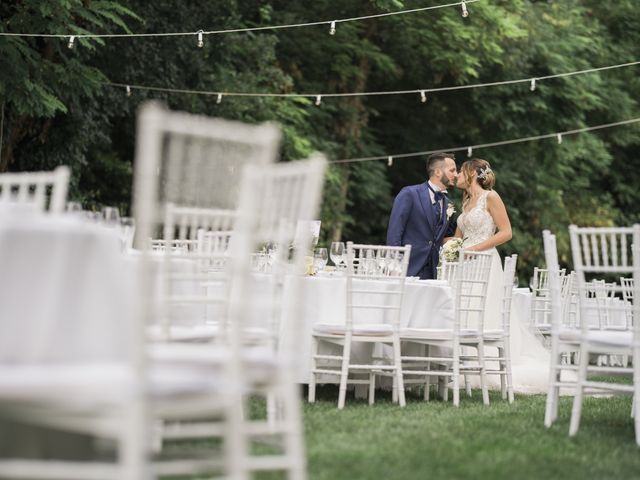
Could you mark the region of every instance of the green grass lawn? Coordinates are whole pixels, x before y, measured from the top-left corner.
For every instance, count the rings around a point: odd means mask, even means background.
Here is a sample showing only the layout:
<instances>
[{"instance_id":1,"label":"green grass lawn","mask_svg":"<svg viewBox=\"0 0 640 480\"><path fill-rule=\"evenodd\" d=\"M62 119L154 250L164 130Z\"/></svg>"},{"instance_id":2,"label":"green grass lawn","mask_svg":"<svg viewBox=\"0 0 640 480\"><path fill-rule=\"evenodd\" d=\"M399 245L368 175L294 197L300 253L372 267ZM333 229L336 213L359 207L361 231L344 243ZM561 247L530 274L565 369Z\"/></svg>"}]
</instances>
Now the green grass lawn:
<instances>
[{"instance_id":1,"label":"green grass lawn","mask_svg":"<svg viewBox=\"0 0 640 480\"><path fill-rule=\"evenodd\" d=\"M640 478L640 448L635 446L633 421L630 417L631 397L589 398L584 402L581 427L576 438L567 437L572 398L561 398L559 419L551 429L546 429L543 424L545 397L517 395L514 405L502 401L498 392L492 392L490 407L483 406L479 390L472 398L462 397L460 408L436 399L426 404L417 396L408 395L408 405L403 409L390 402L390 395L380 391L373 406L368 406L365 401L349 397L344 411L337 410L337 390L330 385L319 389L318 401L314 404L304 403L304 417L309 476L311 480L370 479L503 479Z\"/></svg>"}]
</instances>

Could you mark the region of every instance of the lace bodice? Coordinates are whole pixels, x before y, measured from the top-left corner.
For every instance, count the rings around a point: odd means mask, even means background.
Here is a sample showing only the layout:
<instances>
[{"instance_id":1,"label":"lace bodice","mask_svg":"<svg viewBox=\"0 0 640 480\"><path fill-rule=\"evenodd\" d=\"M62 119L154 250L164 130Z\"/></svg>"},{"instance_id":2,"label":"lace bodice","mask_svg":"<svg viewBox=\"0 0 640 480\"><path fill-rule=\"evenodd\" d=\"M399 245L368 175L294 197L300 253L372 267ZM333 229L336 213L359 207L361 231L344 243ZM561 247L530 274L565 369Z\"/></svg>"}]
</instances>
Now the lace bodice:
<instances>
[{"instance_id":1,"label":"lace bodice","mask_svg":"<svg viewBox=\"0 0 640 480\"><path fill-rule=\"evenodd\" d=\"M470 247L486 240L494 235L496 231L496 226L492 216L491 216L486 207L487 197L490 191L484 191L478 199L477 204L468 212L463 212L458 219L457 224L461 231L463 236L463 248Z\"/></svg>"}]
</instances>

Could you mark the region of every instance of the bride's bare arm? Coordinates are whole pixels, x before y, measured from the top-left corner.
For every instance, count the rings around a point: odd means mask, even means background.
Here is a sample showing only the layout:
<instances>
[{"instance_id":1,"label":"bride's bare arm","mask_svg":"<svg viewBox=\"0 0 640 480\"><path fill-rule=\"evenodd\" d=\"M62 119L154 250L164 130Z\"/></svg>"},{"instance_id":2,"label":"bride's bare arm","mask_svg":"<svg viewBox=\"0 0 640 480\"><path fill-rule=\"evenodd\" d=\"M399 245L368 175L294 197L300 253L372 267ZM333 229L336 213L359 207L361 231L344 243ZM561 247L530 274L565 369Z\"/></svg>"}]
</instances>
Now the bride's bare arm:
<instances>
[{"instance_id":1,"label":"bride's bare arm","mask_svg":"<svg viewBox=\"0 0 640 480\"><path fill-rule=\"evenodd\" d=\"M497 228L497 232L490 238L480 243L469 248L472 251L484 251L507 242L512 239L512 231L510 221L504 204L497 192L491 191L487 197L487 210L492 217Z\"/></svg>"}]
</instances>

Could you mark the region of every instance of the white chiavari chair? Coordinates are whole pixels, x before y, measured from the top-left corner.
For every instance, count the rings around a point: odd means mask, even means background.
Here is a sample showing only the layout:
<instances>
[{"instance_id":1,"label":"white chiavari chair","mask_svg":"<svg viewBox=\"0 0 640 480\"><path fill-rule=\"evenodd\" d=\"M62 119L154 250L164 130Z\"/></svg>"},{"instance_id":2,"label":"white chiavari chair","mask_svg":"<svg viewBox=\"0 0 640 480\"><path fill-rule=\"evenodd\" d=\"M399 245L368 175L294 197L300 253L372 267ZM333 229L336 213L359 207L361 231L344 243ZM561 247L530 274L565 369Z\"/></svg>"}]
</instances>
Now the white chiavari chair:
<instances>
[{"instance_id":1,"label":"white chiavari chair","mask_svg":"<svg viewBox=\"0 0 640 480\"><path fill-rule=\"evenodd\" d=\"M551 331L550 309L550 300L548 282L549 271L535 266L531 284L532 295L531 300L531 327L537 332L545 337L549 336ZM559 273L563 282L566 282L565 277L566 269L561 269Z\"/></svg>"},{"instance_id":2,"label":"white chiavari chair","mask_svg":"<svg viewBox=\"0 0 640 480\"><path fill-rule=\"evenodd\" d=\"M70 169L66 166L60 166L50 172L32 172L6 173L0 174L0 203L25 204L33 205L38 211L56 213L62 213L65 209L70 173Z\"/></svg>"},{"instance_id":3,"label":"white chiavari chair","mask_svg":"<svg viewBox=\"0 0 640 480\"><path fill-rule=\"evenodd\" d=\"M632 275L634 279L640 274L640 226L611 228L581 228L571 224L569 228L573 260L577 276L581 314L581 329L579 350L580 362L577 382L571 417L569 435L574 436L578 431L582 410L582 401L586 389L595 389L608 392L633 394L636 444L640 445L640 362L634 361L633 368L606 366L593 367L589 363L589 355L629 355L636 359L640 358L640 324L637 320L640 316L640 304L633 303L633 322L629 329L592 329L586 319L589 309L594 305L587 295L588 284L587 277L596 276L608 278L621 274L627 276ZM594 372L607 374L625 374L632 375L633 385L590 379L589 374ZM618 309L624 313L623 302L611 302L609 297L601 298L595 297L600 304L599 310L606 308L613 315ZM636 283L634 290L634 299L638 295Z\"/></svg>"},{"instance_id":4,"label":"white chiavari chair","mask_svg":"<svg viewBox=\"0 0 640 480\"><path fill-rule=\"evenodd\" d=\"M486 367L484 355L484 339L483 330L486 296L490 272L491 260L490 253L462 251L455 272L453 284L454 308L454 322L451 328L403 328L400 333L401 341L429 346L425 356L402 355L405 376L438 377L442 377L453 384L453 406L459 406L460 375L479 374L484 403L488 405L489 399L486 378ZM477 355L472 356L478 361L462 364L461 347L468 347L477 351ZM424 365L426 369L411 368L412 363ZM438 347L432 355L431 352L433 347ZM439 369L444 364L446 369Z\"/></svg>"},{"instance_id":5,"label":"white chiavari chair","mask_svg":"<svg viewBox=\"0 0 640 480\"><path fill-rule=\"evenodd\" d=\"M494 347L497 351L497 356L492 356L485 353L485 362L497 363L498 369L487 368L486 375L498 375L500 379L502 398L513 404L514 398L510 341L510 328L511 306L514 279L516 274L517 256L518 255L514 254L509 257L505 257L503 273L502 317L501 328L493 330L484 329L484 347Z\"/></svg>"},{"instance_id":6,"label":"white chiavari chair","mask_svg":"<svg viewBox=\"0 0 640 480\"><path fill-rule=\"evenodd\" d=\"M544 250L547 268L551 327L550 331L551 341L551 350L549 372L549 383L546 401L545 416L544 422L546 427L550 427L557 418L559 397L561 388L575 388L575 381L563 378L562 371L577 372L577 366L568 361L579 349L580 327L571 319L570 306L571 286L562 282L563 278L559 267L555 235L546 229L543 233ZM573 281L575 273L565 276L570 279L569 284ZM561 291L564 286L565 292ZM564 294L568 292L568 296Z\"/></svg>"},{"instance_id":7,"label":"white chiavari chair","mask_svg":"<svg viewBox=\"0 0 640 480\"><path fill-rule=\"evenodd\" d=\"M347 242L347 265L346 292L347 304L345 322L338 324L316 324L313 329L311 378L308 395L309 402L314 402L316 386L321 376L331 378L321 383L339 383L338 409L344 408L348 384L369 384L369 404L374 401L376 375L393 375L394 400L396 396L401 407L405 406L405 395L400 354L400 317L410 250L410 246L398 247L356 244ZM354 344L390 345L392 349L391 359L386 362L382 359L363 363L353 361L352 352ZM326 344L335 345L340 353L321 353ZM376 259L386 257L389 263L381 269ZM373 323L372 318L381 318L383 322ZM366 378L353 378L360 373Z\"/></svg>"}]
</instances>

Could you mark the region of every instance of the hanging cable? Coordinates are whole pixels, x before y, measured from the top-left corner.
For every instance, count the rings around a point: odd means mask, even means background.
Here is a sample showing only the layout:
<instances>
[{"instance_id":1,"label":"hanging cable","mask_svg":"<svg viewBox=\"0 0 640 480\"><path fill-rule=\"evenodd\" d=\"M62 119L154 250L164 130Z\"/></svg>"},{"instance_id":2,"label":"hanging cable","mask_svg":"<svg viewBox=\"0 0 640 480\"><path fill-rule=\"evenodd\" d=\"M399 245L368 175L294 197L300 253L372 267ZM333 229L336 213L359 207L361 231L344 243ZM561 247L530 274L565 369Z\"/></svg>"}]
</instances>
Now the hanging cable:
<instances>
[{"instance_id":1,"label":"hanging cable","mask_svg":"<svg viewBox=\"0 0 640 480\"><path fill-rule=\"evenodd\" d=\"M245 92L226 92L170 88L129 84L132 89L172 93L203 95L215 95L222 94L226 96L245 97L268 97L291 98L307 98L316 99L324 97L333 98L371 96L406 95L420 95L420 99L423 103L427 101L427 93L441 92L493 87L525 83L530 83L530 90L535 90L536 82L553 79L593 73L639 65L640 61L632 61L627 63L598 67L531 78L532 77L510 80L453 86L422 89L402 90L335 93L267 93ZM122 88L127 84L107 82L104 85Z\"/></svg>"},{"instance_id":2,"label":"hanging cable","mask_svg":"<svg viewBox=\"0 0 640 480\"><path fill-rule=\"evenodd\" d=\"M370 161L383 160L393 157L393 159L415 157L428 155L439 152L452 152L467 151L468 154L475 149L483 149L528 142L551 138L555 138L592 131L616 127L640 122L640 117L632 119L611 123L552 133L515 139L461 147L443 148L427 151L397 154L357 158L330 161L329 163L341 164L342 163L354 163Z\"/></svg>"},{"instance_id":3,"label":"hanging cable","mask_svg":"<svg viewBox=\"0 0 640 480\"><path fill-rule=\"evenodd\" d=\"M230 33L252 32L270 30L278 30L312 26L321 25L330 25L330 31L335 32L335 27L337 23L342 23L360 21L370 19L409 14L444 8L460 6L477 2L482 0L467 0L458 2L404 10L346 18L338 19L327 21L318 21L302 23L254 27L217 30L202 30L195 32L191 31L150 33L95 34L74 34L74 38L124 38L147 37L162 37L191 36L200 32L204 35L216 35ZM0 36L27 37L60 38L69 38L70 34L21 33L5 32L0 32ZM466 5L462 8L466 9Z\"/></svg>"}]
</instances>

